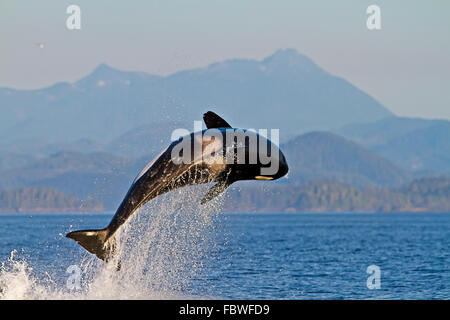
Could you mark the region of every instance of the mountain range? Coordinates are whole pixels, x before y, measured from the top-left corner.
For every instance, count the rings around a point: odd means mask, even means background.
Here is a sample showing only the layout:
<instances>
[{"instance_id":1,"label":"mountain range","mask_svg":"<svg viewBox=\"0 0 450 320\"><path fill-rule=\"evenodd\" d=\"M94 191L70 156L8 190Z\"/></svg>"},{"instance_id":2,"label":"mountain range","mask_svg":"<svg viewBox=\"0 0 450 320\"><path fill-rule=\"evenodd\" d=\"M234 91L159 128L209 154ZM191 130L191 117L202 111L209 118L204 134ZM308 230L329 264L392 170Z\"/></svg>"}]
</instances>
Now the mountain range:
<instances>
[{"instance_id":1,"label":"mountain range","mask_svg":"<svg viewBox=\"0 0 450 320\"><path fill-rule=\"evenodd\" d=\"M282 149L289 161L294 163L289 173L289 179L297 183L302 183L313 180L319 180L330 179L359 187L380 186L398 186L412 179L412 174L395 165L388 160L372 151L361 146L354 142L329 132L311 132L299 136L282 145Z\"/></svg>"},{"instance_id":2,"label":"mountain range","mask_svg":"<svg viewBox=\"0 0 450 320\"><path fill-rule=\"evenodd\" d=\"M334 131L334 132L354 141L363 146L370 149L380 155L389 159L394 163L406 170L423 174L450 173L450 121L444 120L428 120L415 118L393 117L389 117L381 120L368 123L348 125Z\"/></svg>"},{"instance_id":3,"label":"mountain range","mask_svg":"<svg viewBox=\"0 0 450 320\"><path fill-rule=\"evenodd\" d=\"M217 63L201 68L180 72L164 77L138 72L120 71L104 64L99 65L91 74L73 83L58 83L50 87L36 90L16 90L8 88L0 88L1 113L0 124L1 145L26 141L39 144L86 139L107 143L128 131L149 123L168 124L179 121L201 120L202 113L209 109L215 109L235 127L268 128L281 128L283 137L289 137L312 130L326 130L352 123L368 122L394 115L373 98L345 80L327 73L307 57L291 49L277 51L262 61L238 59Z\"/></svg>"},{"instance_id":4,"label":"mountain range","mask_svg":"<svg viewBox=\"0 0 450 320\"><path fill-rule=\"evenodd\" d=\"M77 152L62 152L35 161L23 166L0 171L0 189L14 189L28 186L52 188L75 195L81 199L91 196L102 201L105 208L112 209L116 208L126 192L130 184L141 169L159 152L155 151L139 158L131 159L103 152L85 154ZM280 180L279 184L301 185L311 181L328 179L361 188L378 187L397 187L412 180L412 174L396 166L388 160L365 148L352 141L329 132L311 132L299 136L281 145L290 165L290 171L287 179Z\"/></svg>"},{"instance_id":5,"label":"mountain range","mask_svg":"<svg viewBox=\"0 0 450 320\"><path fill-rule=\"evenodd\" d=\"M307 57L291 49L278 51L261 61L238 59L216 63L202 68L183 71L164 77L138 72L120 71L104 64L100 65L89 75L73 83L59 83L47 88L31 90L0 89L0 189L8 200L19 195L29 203L27 192L41 196L41 205L48 194L61 203L69 203L72 209L80 203L89 203L95 208L115 210L137 173L167 144L174 129L183 128L193 131L193 120L201 120L202 113L207 110L214 110L235 127L260 128L280 128L281 148L285 153L290 167L289 178L270 184L277 190L295 190L284 193L296 197L296 190L303 190L313 199L317 194L304 190L348 190L343 193L347 198L356 192L360 195L357 201L366 201L372 196L378 197L387 192L393 196L386 201L393 203L396 194L412 194L411 190L404 189L419 178L429 176L450 175L450 122L446 120L432 120L398 117L370 96L345 80L327 73ZM403 196L402 206L408 209L408 196ZM259 199L256 189L252 189L252 199ZM439 180L424 180L427 187ZM297 204L292 207L301 210L307 207ZM446 207L441 202L432 208ZM270 207L263 201L258 200L261 206ZM290 206L292 200L286 199L284 203ZM375 193L369 190L385 190ZM16 202L14 208L22 208Z\"/></svg>"}]
</instances>

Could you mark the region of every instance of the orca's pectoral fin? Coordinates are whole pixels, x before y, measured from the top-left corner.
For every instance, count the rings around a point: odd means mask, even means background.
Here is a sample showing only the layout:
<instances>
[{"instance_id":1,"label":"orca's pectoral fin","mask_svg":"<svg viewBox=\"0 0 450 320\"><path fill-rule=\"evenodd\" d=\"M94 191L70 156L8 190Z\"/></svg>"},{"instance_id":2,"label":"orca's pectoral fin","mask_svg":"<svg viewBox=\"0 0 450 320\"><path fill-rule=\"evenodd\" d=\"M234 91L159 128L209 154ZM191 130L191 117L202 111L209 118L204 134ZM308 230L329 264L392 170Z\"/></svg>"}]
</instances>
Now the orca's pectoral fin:
<instances>
[{"instance_id":1,"label":"orca's pectoral fin","mask_svg":"<svg viewBox=\"0 0 450 320\"><path fill-rule=\"evenodd\" d=\"M217 128L232 128L227 122L215 113L211 111L207 111L203 116L204 121L208 129Z\"/></svg>"},{"instance_id":2,"label":"orca's pectoral fin","mask_svg":"<svg viewBox=\"0 0 450 320\"><path fill-rule=\"evenodd\" d=\"M206 194L202 199L200 203L203 205L204 204L213 199L225 191L225 190L233 183L227 180L225 180L219 182L210 188L208 192Z\"/></svg>"}]
</instances>

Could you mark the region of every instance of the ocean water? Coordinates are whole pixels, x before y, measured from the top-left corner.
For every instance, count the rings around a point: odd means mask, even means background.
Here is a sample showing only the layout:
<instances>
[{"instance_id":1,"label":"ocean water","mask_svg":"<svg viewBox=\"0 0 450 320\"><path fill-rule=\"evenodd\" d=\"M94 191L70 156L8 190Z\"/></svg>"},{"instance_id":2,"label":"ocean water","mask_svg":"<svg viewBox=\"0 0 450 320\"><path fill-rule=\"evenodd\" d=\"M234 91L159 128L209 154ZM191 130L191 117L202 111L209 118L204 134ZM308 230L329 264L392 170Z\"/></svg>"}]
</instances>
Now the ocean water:
<instances>
[{"instance_id":1,"label":"ocean water","mask_svg":"<svg viewBox=\"0 0 450 320\"><path fill-rule=\"evenodd\" d=\"M450 214L426 213L374 214L222 214L213 207L199 212L197 207L188 208L176 206L161 208L161 202L137 213L130 223L126 224L120 234L120 255L123 267L117 272L114 263L105 264L89 254L73 241L64 237L67 232L80 229L105 227L113 214L0 214L0 299L188 299L192 298L237 299L450 299ZM367 268L373 264L379 268L379 287L369 289Z\"/></svg>"}]
</instances>

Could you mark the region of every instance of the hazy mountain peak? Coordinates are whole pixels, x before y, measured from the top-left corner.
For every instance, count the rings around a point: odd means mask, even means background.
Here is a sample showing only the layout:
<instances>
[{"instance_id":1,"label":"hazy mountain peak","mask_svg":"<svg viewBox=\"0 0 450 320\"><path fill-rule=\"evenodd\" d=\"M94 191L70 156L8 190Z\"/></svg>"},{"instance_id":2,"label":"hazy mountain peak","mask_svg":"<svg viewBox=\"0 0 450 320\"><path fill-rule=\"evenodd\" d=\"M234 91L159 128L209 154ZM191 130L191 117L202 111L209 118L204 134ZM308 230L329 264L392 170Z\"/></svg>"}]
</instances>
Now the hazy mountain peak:
<instances>
[{"instance_id":1,"label":"hazy mountain peak","mask_svg":"<svg viewBox=\"0 0 450 320\"><path fill-rule=\"evenodd\" d=\"M294 49L290 48L291 49L282 49L278 50L273 54L262 61L262 64L268 68L276 69L274 68L281 68L285 72L284 67L292 68L311 69L311 68L321 70L311 59L306 56L299 53Z\"/></svg>"},{"instance_id":2,"label":"hazy mountain peak","mask_svg":"<svg viewBox=\"0 0 450 320\"><path fill-rule=\"evenodd\" d=\"M104 63L101 63L89 74L75 83L76 87L84 88L105 87L113 85L117 85L126 87L130 85L137 80L140 80L144 78L148 78L152 77L157 78L156 76L151 76L143 72L123 71L112 67Z\"/></svg>"},{"instance_id":3,"label":"hazy mountain peak","mask_svg":"<svg viewBox=\"0 0 450 320\"><path fill-rule=\"evenodd\" d=\"M93 78L97 80L108 80L113 79L122 78L131 72L128 72L116 69L104 63L100 63L93 71L93 72L86 76L85 78Z\"/></svg>"},{"instance_id":4,"label":"hazy mountain peak","mask_svg":"<svg viewBox=\"0 0 450 320\"><path fill-rule=\"evenodd\" d=\"M188 74L228 74L233 73L233 77L243 75L259 70L268 73L272 73L278 70L281 72L286 72L286 69L292 71L304 70L303 71L314 69L323 71L307 56L298 53L295 49L289 48L287 49L280 49L275 52L261 61L250 59L229 59L224 61L216 62L202 68L179 72L175 75L190 73Z\"/></svg>"},{"instance_id":5,"label":"hazy mountain peak","mask_svg":"<svg viewBox=\"0 0 450 320\"><path fill-rule=\"evenodd\" d=\"M289 48L285 49L279 49L276 51L270 56L265 59L276 58L295 58L300 56L301 57L305 57L299 53L298 52L296 49L292 48Z\"/></svg>"},{"instance_id":6,"label":"hazy mountain peak","mask_svg":"<svg viewBox=\"0 0 450 320\"><path fill-rule=\"evenodd\" d=\"M113 72L120 72L120 71L110 66L105 63L100 63L94 70L92 74L107 74Z\"/></svg>"}]
</instances>

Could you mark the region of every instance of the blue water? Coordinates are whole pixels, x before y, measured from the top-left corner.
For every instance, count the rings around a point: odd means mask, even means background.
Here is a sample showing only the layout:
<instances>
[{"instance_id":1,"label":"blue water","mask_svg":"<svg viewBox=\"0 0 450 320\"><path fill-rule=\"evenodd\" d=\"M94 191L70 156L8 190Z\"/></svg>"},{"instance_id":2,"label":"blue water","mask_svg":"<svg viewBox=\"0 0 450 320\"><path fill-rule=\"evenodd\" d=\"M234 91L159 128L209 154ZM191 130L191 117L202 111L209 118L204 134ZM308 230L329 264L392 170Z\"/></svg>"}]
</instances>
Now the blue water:
<instances>
[{"instance_id":1,"label":"blue water","mask_svg":"<svg viewBox=\"0 0 450 320\"><path fill-rule=\"evenodd\" d=\"M198 262L201 266L194 276L189 273L188 285L178 287L177 297L193 297L247 299L450 299L450 214L411 213L407 214L222 214L211 225L209 246ZM0 276L0 297L3 286L28 286L21 277L31 276L35 279L51 278L52 285L36 296L31 293L20 293L12 298L46 298L46 290L64 293L68 266L79 263L89 255L74 242L62 236L72 229L104 227L112 217L107 214L17 214L13 215L0 215L0 262L4 262ZM368 289L366 283L369 275L366 270L371 264L380 267L380 289ZM8 259L12 250L17 250L15 256L27 265L26 276L10 269ZM152 276L150 281L158 281L157 276ZM26 290L35 290L33 285Z\"/></svg>"}]
</instances>

